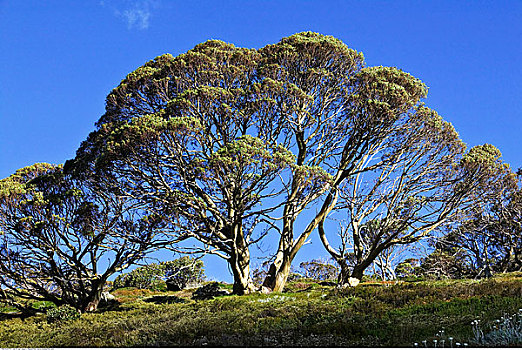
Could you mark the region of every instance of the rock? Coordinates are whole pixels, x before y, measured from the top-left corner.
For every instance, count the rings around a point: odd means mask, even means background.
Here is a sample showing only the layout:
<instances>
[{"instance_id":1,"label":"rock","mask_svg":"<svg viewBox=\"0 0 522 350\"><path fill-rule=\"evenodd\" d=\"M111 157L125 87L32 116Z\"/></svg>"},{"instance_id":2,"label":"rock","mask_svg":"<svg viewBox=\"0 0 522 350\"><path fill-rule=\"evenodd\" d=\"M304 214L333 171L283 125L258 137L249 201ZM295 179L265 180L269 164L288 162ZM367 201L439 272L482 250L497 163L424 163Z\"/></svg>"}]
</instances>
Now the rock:
<instances>
[{"instance_id":1,"label":"rock","mask_svg":"<svg viewBox=\"0 0 522 350\"><path fill-rule=\"evenodd\" d=\"M113 295L108 292L102 292L98 307L107 308L113 308L118 307L119 303L114 295Z\"/></svg>"},{"instance_id":2,"label":"rock","mask_svg":"<svg viewBox=\"0 0 522 350\"><path fill-rule=\"evenodd\" d=\"M269 294L273 291L271 289L265 286L262 286L260 292L263 294Z\"/></svg>"},{"instance_id":3,"label":"rock","mask_svg":"<svg viewBox=\"0 0 522 350\"><path fill-rule=\"evenodd\" d=\"M341 285L336 286L341 289L350 288L356 287L360 282L360 280L356 278L351 277L347 279L349 280L348 281Z\"/></svg>"},{"instance_id":4,"label":"rock","mask_svg":"<svg viewBox=\"0 0 522 350\"><path fill-rule=\"evenodd\" d=\"M192 299L197 300L206 300L211 299L218 296L227 295L228 293L227 291L223 290L221 290L218 283L217 282L213 282L199 288L193 293L192 298Z\"/></svg>"},{"instance_id":5,"label":"rock","mask_svg":"<svg viewBox=\"0 0 522 350\"><path fill-rule=\"evenodd\" d=\"M204 285L200 282L190 282L185 285L184 289L190 289L199 288L203 286Z\"/></svg>"},{"instance_id":6,"label":"rock","mask_svg":"<svg viewBox=\"0 0 522 350\"><path fill-rule=\"evenodd\" d=\"M116 300L116 297L108 292L102 292L101 299L99 300L107 302L114 300Z\"/></svg>"}]
</instances>

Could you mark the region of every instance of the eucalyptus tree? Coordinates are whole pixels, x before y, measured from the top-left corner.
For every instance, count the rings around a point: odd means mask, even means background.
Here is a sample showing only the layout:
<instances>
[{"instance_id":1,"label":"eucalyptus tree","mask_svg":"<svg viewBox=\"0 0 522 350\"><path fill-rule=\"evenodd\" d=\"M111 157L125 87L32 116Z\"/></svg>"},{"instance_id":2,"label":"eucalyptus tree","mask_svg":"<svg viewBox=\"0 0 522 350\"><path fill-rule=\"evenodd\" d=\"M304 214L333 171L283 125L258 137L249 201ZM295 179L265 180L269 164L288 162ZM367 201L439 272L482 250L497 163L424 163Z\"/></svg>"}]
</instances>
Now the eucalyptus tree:
<instances>
[{"instance_id":1,"label":"eucalyptus tree","mask_svg":"<svg viewBox=\"0 0 522 350\"><path fill-rule=\"evenodd\" d=\"M99 185L75 180L63 174L61 166L39 163L18 170L10 177L0 180L0 285L8 291L7 295L24 299L45 300L59 304L68 304L82 311L96 311L106 282L110 276L141 260L148 253L161 245L160 235L163 225L159 218L147 214L142 205L123 196L103 191Z\"/></svg>"},{"instance_id":2,"label":"eucalyptus tree","mask_svg":"<svg viewBox=\"0 0 522 350\"><path fill-rule=\"evenodd\" d=\"M458 251L467 262L475 276L484 276L494 272L520 271L522 267L522 191L517 177L511 170L507 164L502 163L500 151L491 148L491 156L493 164L492 169L497 169L497 174L493 173L490 181L482 184L483 190L488 193L478 198L468 212L463 213L461 219L448 227L445 235L437 240L437 245L443 250Z\"/></svg>"},{"instance_id":3,"label":"eucalyptus tree","mask_svg":"<svg viewBox=\"0 0 522 350\"><path fill-rule=\"evenodd\" d=\"M234 291L239 294L251 291L253 287L249 275L250 245L261 239L268 230L275 230L281 236L263 286L266 291L282 291L293 260L309 237L330 214L338 210L345 188L357 181L358 174L391 170L394 175L400 170L393 165L396 159L403 160L401 150L414 155L420 146L414 142L408 150L408 127L431 123L434 131L448 126L419 103L427 94L426 86L408 73L392 67L365 67L363 55L349 48L337 38L304 31L258 50L238 48L220 41L210 40L179 56L163 55L132 72L107 97L106 112L97 123L97 128L81 146L75 159L66 164L68 171L92 178L100 177L112 179L115 187L131 198L146 203L168 223L175 239L194 238L203 244L202 248L226 259L234 276ZM456 139L453 145L447 141L448 160L461 146ZM417 197L410 204L403 201L405 214L416 205ZM396 152L380 155L386 149ZM301 223L304 230L294 232Z\"/></svg>"},{"instance_id":4,"label":"eucalyptus tree","mask_svg":"<svg viewBox=\"0 0 522 350\"><path fill-rule=\"evenodd\" d=\"M506 166L498 161L498 150L490 145L476 146L463 155L464 146L452 126L437 115L423 107L420 111L411 116L413 120L405 124L405 129L397 136L392 137L392 143L380 152L383 157L393 157L393 162L368 174L369 178L365 181L361 173L343 189L339 209L345 211L348 223L346 231L341 234L342 243L339 249L334 249L330 244L322 221L319 226L320 237L333 258L337 260L341 266L340 285L355 285L359 282L365 270L385 250L394 246L411 244L427 237L435 230L459 220L463 213L468 213L476 206L477 202L492 195L492 188L505 174Z\"/></svg>"},{"instance_id":5,"label":"eucalyptus tree","mask_svg":"<svg viewBox=\"0 0 522 350\"><path fill-rule=\"evenodd\" d=\"M382 147L382 143L402 125L404 119L426 94L427 89L421 81L398 69L389 67L365 67L363 55L349 48L339 40L329 36L307 32L293 35L274 45L268 45L260 50L262 57L260 70L265 80L271 81L281 91L278 95L277 112L271 115L274 125L282 125L287 148L296 154L291 174L284 186L287 192L284 204L278 249L264 284L268 290L279 291L283 289L293 259L310 235L335 207L338 200L341 186L358 173L369 171L390 162L386 157L380 162L368 163L368 155ZM298 220L307 224L304 230L294 233L294 227ZM310 217L308 209L316 203L318 210Z\"/></svg>"},{"instance_id":6,"label":"eucalyptus tree","mask_svg":"<svg viewBox=\"0 0 522 350\"><path fill-rule=\"evenodd\" d=\"M342 243L339 249L335 249L329 242L324 225L324 218L319 225L319 234L324 245L332 256L341 266L340 284L357 285L365 271L386 250L398 245L406 245L419 241L450 218L464 198L462 191L453 191L459 179L454 162L463 154L464 146L454 128L433 111L423 106L419 106L402 116L381 140L368 149L361 161L355 164L354 175L339 188L340 200L335 209L345 214L347 223L344 231L340 233ZM370 171L364 171L372 164L381 164Z\"/></svg>"},{"instance_id":7,"label":"eucalyptus tree","mask_svg":"<svg viewBox=\"0 0 522 350\"><path fill-rule=\"evenodd\" d=\"M67 171L92 178L111 178L116 188L132 198L150 204L153 211L167 222L174 240L193 238L201 243L200 249L218 255L227 260L234 277L234 293L241 294L251 292L254 288L250 275L250 257L249 246L263 237L273 224L264 219L265 214L274 208L260 205L265 200L278 195L278 191L270 185L293 160L293 155L278 141L277 130L266 123L271 121L263 116L271 113L276 101L270 97L270 84L257 79L257 68L260 55L256 50L239 48L221 41L211 40L197 46L193 49L176 57L165 55L158 57L128 75L107 97L106 112L97 123L97 128L80 147L76 158L66 164Z\"/></svg>"}]
</instances>

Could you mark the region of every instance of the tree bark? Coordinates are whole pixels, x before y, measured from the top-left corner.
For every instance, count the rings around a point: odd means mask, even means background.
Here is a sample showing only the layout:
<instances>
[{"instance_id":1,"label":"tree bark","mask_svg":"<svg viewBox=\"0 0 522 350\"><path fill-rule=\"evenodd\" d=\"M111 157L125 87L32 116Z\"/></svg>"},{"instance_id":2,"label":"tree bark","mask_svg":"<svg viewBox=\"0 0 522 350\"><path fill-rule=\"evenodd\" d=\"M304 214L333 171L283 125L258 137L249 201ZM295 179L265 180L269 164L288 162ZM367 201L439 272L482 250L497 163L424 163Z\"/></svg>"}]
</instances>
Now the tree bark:
<instances>
[{"instance_id":1,"label":"tree bark","mask_svg":"<svg viewBox=\"0 0 522 350\"><path fill-rule=\"evenodd\" d=\"M244 251L242 252L238 252L238 254L231 257L229 261L230 267L231 267L234 279L233 289L233 293L239 295L249 294L255 290L250 274L250 257L248 251Z\"/></svg>"},{"instance_id":2,"label":"tree bark","mask_svg":"<svg viewBox=\"0 0 522 350\"><path fill-rule=\"evenodd\" d=\"M263 284L262 291L267 292L282 292L290 272L291 264L297 253L305 243L307 239L311 234L325 218L334 207L337 202L338 196L338 191L333 189L327 196L319 212L311 221L306 228L297 239L293 240L293 226L295 218L289 219L285 222L281 236L278 252L275 260L271 265L267 276Z\"/></svg>"},{"instance_id":3,"label":"tree bark","mask_svg":"<svg viewBox=\"0 0 522 350\"><path fill-rule=\"evenodd\" d=\"M92 312L96 311L101 300L104 284L105 286L105 280L96 279L92 283L92 289L88 295L88 298L81 304L86 305L82 309L83 312Z\"/></svg>"},{"instance_id":4,"label":"tree bark","mask_svg":"<svg viewBox=\"0 0 522 350\"><path fill-rule=\"evenodd\" d=\"M337 262L341 265L341 270L338 279L338 287L353 287L357 286L360 282L362 278L365 269L360 265L356 266L351 270L345 260L341 260Z\"/></svg>"},{"instance_id":5,"label":"tree bark","mask_svg":"<svg viewBox=\"0 0 522 350\"><path fill-rule=\"evenodd\" d=\"M250 275L250 252L242 234L238 234L236 235L235 243L232 249L229 260L229 264L233 274L234 280L233 289L233 293L239 295L249 294L255 290L255 288ZM236 227L237 231L242 229L240 227Z\"/></svg>"},{"instance_id":6,"label":"tree bark","mask_svg":"<svg viewBox=\"0 0 522 350\"><path fill-rule=\"evenodd\" d=\"M350 269L347 263L344 259L339 259L337 260L341 267L341 272L339 277L338 284L341 287L354 287L358 285L362 279L364 272L371 264L375 259L387 246L381 245L372 250L370 253L357 263L354 267Z\"/></svg>"},{"instance_id":7,"label":"tree bark","mask_svg":"<svg viewBox=\"0 0 522 350\"><path fill-rule=\"evenodd\" d=\"M270 266L268 274L263 283L262 290L264 292L282 292L286 283L290 271L292 260L289 255L282 252L276 255L276 259Z\"/></svg>"}]
</instances>

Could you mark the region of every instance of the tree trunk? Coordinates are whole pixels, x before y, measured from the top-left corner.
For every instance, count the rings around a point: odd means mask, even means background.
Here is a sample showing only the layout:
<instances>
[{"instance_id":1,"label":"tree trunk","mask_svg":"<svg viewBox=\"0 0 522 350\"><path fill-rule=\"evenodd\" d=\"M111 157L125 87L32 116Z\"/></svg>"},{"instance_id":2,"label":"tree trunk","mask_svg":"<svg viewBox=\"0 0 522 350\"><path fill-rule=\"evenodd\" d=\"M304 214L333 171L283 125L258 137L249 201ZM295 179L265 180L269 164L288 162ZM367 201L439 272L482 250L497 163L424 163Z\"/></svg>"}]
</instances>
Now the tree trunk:
<instances>
[{"instance_id":1,"label":"tree trunk","mask_svg":"<svg viewBox=\"0 0 522 350\"><path fill-rule=\"evenodd\" d=\"M233 289L233 293L239 295L249 294L255 290L250 274L250 265L249 267L250 259L249 254L245 254L244 252L237 255L231 257L229 261L230 267L231 267L234 279Z\"/></svg>"},{"instance_id":2,"label":"tree trunk","mask_svg":"<svg viewBox=\"0 0 522 350\"><path fill-rule=\"evenodd\" d=\"M341 266L341 271L338 280L338 287L353 287L357 286L360 282L362 278L365 268L360 265L355 266L353 269L350 269L347 263L344 260L338 261Z\"/></svg>"},{"instance_id":3,"label":"tree trunk","mask_svg":"<svg viewBox=\"0 0 522 350\"><path fill-rule=\"evenodd\" d=\"M103 293L103 288L105 284L105 280L95 279L97 280L92 281L92 289L87 298L82 304L87 306L81 308L83 312L93 312L97 310L100 301Z\"/></svg>"},{"instance_id":4,"label":"tree trunk","mask_svg":"<svg viewBox=\"0 0 522 350\"><path fill-rule=\"evenodd\" d=\"M364 272L371 264L382 250L382 247L379 247L374 250L367 256L363 260L359 262L351 269L348 266L347 261L339 259L338 262L341 266L341 271L338 283L340 287L354 287L358 285L362 279Z\"/></svg>"},{"instance_id":5,"label":"tree trunk","mask_svg":"<svg viewBox=\"0 0 522 350\"><path fill-rule=\"evenodd\" d=\"M262 290L264 292L282 292L286 283L290 271L292 260L289 255L281 252L277 255L275 260L270 266L268 274L263 283Z\"/></svg>"},{"instance_id":6,"label":"tree trunk","mask_svg":"<svg viewBox=\"0 0 522 350\"><path fill-rule=\"evenodd\" d=\"M250 253L247 245L246 245L242 236L238 235L236 241L235 248L230 255L229 264L233 274L234 280L233 289L233 293L239 295L249 294L255 290L255 288L250 275Z\"/></svg>"},{"instance_id":7,"label":"tree trunk","mask_svg":"<svg viewBox=\"0 0 522 350\"><path fill-rule=\"evenodd\" d=\"M276 292L282 292L287 280L293 258L291 254L293 231L293 220L289 219L284 219L283 230L276 255L275 259L270 265L269 270L261 288L261 291L265 293ZM290 209L285 208L285 212Z\"/></svg>"},{"instance_id":8,"label":"tree trunk","mask_svg":"<svg viewBox=\"0 0 522 350\"><path fill-rule=\"evenodd\" d=\"M301 233L297 239L293 240L293 225L295 221L295 217L284 219L284 223L278 250L275 261L271 265L262 287L262 292L282 292L290 272L291 264L297 253L306 242L306 240L310 235L326 217L336 204L338 195L337 189L330 192L323 203L320 211L307 226L305 230ZM283 215L293 212L287 206Z\"/></svg>"}]
</instances>

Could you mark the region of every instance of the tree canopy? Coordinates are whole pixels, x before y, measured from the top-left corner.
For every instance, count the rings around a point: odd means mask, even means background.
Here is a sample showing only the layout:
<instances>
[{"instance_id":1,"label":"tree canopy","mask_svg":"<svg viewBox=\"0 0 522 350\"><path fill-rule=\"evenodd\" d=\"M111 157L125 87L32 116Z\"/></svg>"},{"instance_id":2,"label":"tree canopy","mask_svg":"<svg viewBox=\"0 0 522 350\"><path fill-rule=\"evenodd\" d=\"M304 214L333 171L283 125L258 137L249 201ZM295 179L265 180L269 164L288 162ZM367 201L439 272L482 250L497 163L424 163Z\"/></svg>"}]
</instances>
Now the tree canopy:
<instances>
[{"instance_id":1,"label":"tree canopy","mask_svg":"<svg viewBox=\"0 0 522 350\"><path fill-rule=\"evenodd\" d=\"M10 294L21 298L53 301L56 305L69 304L83 311L92 311L96 309L106 282L110 276L141 260L155 248L161 245L162 240L158 238L162 228L161 222L144 210L143 205L114 194L105 192L92 184L77 181L63 174L61 166L38 163L19 170L9 177L0 181L0 284L8 289Z\"/></svg>"},{"instance_id":2,"label":"tree canopy","mask_svg":"<svg viewBox=\"0 0 522 350\"><path fill-rule=\"evenodd\" d=\"M226 260L234 278L233 292L240 295L256 290L251 275L251 246L275 233L279 243L263 266L269 266L261 288L262 292L283 291L293 260L314 231L318 231L322 244L340 268L339 285L357 285L368 267L377 264L383 275L395 273L390 263L393 252L441 231L448 233L438 244L445 255L458 244L475 263L484 265L495 250L495 269L520 268L520 189L517 179L494 146L486 144L467 150L454 127L422 102L429 90L422 81L395 67L367 67L363 55L332 36L303 31L259 49L242 48L217 40L209 40L178 56L160 55L129 74L107 95L105 112L75 155L63 167L41 163L21 169L0 183L0 284L19 296L39 298L69 304L81 310L95 310L104 284L111 275L143 259L151 251L165 247L181 253L213 253ZM342 221L341 230L332 229L334 221Z\"/></svg>"},{"instance_id":3,"label":"tree canopy","mask_svg":"<svg viewBox=\"0 0 522 350\"><path fill-rule=\"evenodd\" d=\"M480 176L474 171L476 150L463 157L465 147L453 127L420 101L427 96L427 88L420 80L394 67L365 67L364 56L333 37L304 31L257 50L241 48L216 40L207 41L178 56L162 55L129 74L107 97L106 112L96 124L97 128L81 146L75 159L66 163L66 172L87 178L111 179L113 187L128 197L144 204L167 225L175 242L193 237L201 243L200 250L217 254L227 260L234 276L234 291L241 294L253 290L249 269L250 257L249 246L274 230L281 236L263 285L266 291L282 291L293 259L313 231L318 229L328 251L341 263L346 253L331 248L324 230L325 219L348 209L355 257L362 270L384 250L395 244L406 244L422 238L449 218L470 196L472 173L476 181ZM378 229L369 236L368 224L379 221ZM294 232L298 222L306 228L300 232Z\"/></svg>"}]
</instances>

